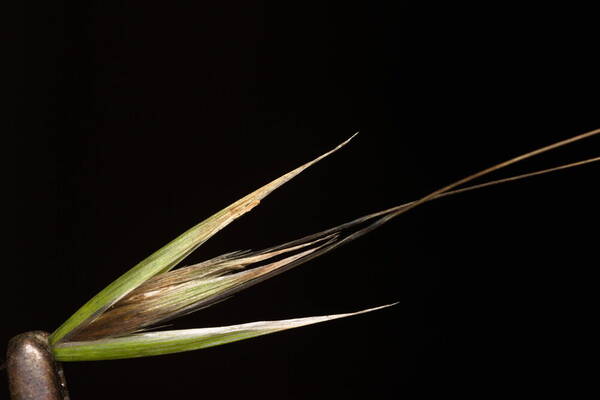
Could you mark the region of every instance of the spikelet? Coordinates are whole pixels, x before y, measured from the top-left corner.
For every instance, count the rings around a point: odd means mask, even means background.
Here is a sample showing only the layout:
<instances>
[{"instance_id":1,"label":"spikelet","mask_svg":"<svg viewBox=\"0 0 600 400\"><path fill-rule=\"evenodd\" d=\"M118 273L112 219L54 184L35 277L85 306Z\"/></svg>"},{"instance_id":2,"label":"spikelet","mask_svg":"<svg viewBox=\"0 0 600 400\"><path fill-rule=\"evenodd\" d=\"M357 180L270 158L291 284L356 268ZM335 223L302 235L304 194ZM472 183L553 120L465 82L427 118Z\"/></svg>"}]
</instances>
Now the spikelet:
<instances>
[{"instance_id":1,"label":"spikelet","mask_svg":"<svg viewBox=\"0 0 600 400\"><path fill-rule=\"evenodd\" d=\"M280 245L258 251L239 251L230 253L193 265L173 270L175 266L205 241L235 219L249 211L274 190L310 166L344 146L351 138L332 150L284 175L246 196L195 226L138 264L100 292L77 311L50 336L50 342L55 358L60 361L73 361L130 358L173 353L209 347L283 330L382 309L391 305L373 308L351 313L276 321L264 321L223 327L151 332L143 332L161 323L215 304L237 292L332 250L365 234L407 211L428 201L458 193L600 161L598 157L552 168L466 187L459 188L470 181L517 162L600 133L598 129L562 141L519 156L481 171L437 190L415 201L361 217L347 223Z\"/></svg>"}]
</instances>

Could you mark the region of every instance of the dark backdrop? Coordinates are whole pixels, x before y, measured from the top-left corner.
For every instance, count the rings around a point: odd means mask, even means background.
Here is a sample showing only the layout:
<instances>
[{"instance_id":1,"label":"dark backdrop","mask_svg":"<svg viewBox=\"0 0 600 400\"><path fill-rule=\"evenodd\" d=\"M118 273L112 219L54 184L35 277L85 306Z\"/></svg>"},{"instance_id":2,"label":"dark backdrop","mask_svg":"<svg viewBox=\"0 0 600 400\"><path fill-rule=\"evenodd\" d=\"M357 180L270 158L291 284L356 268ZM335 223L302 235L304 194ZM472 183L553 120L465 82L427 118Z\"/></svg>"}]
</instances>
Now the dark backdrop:
<instances>
[{"instance_id":1,"label":"dark backdrop","mask_svg":"<svg viewBox=\"0 0 600 400\"><path fill-rule=\"evenodd\" d=\"M259 186L327 150L360 129L360 133L350 145L281 188L251 212L211 239L190 257L191 263L228 251L274 245L418 197L477 170L529 150L598 127L598 87L590 10L501 8L453 9L367 2L363 5L277 2L210 5L181 2L118 2L61 6L54 2L27 8L19 25L25 45L15 47L16 72L6 82L18 85L10 103L18 106L4 148L7 177L4 260L2 344L19 332L35 329L53 330L91 296L144 257L197 222ZM585 385L591 373L579 366L591 352L591 328L596 312L598 167L591 166L427 204L352 244L236 295L233 299L174 322L173 328L189 328L343 312L398 301L399 305L384 311L195 352L144 359L67 364L65 368L73 399L202 397L301 398L402 398L406 396L450 394L485 396L495 393L572 391ZM598 155L600 141L593 139L496 174L502 176Z\"/></svg>"}]
</instances>

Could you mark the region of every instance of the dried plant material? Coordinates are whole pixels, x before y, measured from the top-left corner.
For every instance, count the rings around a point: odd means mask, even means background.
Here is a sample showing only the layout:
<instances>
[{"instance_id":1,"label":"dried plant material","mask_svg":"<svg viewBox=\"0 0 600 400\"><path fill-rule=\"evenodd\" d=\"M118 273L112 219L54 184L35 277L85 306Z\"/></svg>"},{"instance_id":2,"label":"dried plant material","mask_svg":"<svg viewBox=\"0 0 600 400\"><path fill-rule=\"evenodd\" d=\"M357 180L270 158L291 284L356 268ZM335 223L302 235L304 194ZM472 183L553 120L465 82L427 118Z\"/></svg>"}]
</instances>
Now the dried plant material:
<instances>
[{"instance_id":1,"label":"dried plant material","mask_svg":"<svg viewBox=\"0 0 600 400\"><path fill-rule=\"evenodd\" d=\"M97 339L104 337L118 336L138 331L142 329L189 313L214 303L213 299L226 296L241 285L253 281L266 274L304 258L327 244L324 240L335 240L330 234L329 237L278 250L248 253L241 252L237 255L224 256L196 265L185 267L155 276L134 290L73 337L73 341ZM313 246L296 254L246 271L231 273L265 260L293 251L303 249L309 246Z\"/></svg>"}]
</instances>

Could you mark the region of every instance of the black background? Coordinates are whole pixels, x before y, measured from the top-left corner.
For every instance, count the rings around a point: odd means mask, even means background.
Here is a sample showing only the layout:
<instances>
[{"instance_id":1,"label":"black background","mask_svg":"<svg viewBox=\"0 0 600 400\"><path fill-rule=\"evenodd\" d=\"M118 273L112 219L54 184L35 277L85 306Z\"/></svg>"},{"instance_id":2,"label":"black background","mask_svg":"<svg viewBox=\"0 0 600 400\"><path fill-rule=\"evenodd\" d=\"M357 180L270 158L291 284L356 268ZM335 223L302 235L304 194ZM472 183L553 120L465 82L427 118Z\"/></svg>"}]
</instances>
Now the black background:
<instances>
[{"instance_id":1,"label":"black background","mask_svg":"<svg viewBox=\"0 0 600 400\"><path fill-rule=\"evenodd\" d=\"M227 251L271 246L415 198L491 164L599 126L597 66L591 10L554 8L439 8L369 2L362 5L276 2L210 5L193 2L117 2L61 6L54 2L26 9L14 39L14 74L7 76L7 96L16 107L5 143L6 186L4 266L2 344L19 332L36 329L52 331L91 296L131 266L186 229L250 191L338 144L359 129L361 133L346 147L275 192L258 207L210 240L190 257L192 263ZM405 396L451 394L485 396L496 393L572 393L592 381L592 372L582 365L593 352L597 292L598 166L590 166L426 204L352 244L236 295L233 299L174 322L173 328L189 328L344 312L399 301L397 306L383 311L195 352L143 359L66 364L72 399L203 397L298 398L399 398ZM504 170L499 177L598 155L599 139L593 139Z\"/></svg>"}]
</instances>

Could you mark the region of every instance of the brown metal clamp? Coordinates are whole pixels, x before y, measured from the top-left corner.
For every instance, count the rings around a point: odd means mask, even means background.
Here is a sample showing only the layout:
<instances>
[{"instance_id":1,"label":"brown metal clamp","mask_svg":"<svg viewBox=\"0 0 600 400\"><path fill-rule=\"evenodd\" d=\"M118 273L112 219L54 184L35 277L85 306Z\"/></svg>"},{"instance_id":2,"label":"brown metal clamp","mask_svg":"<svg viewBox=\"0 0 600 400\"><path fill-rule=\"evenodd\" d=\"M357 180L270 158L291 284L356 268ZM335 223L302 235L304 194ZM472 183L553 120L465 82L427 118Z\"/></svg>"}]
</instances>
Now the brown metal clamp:
<instances>
[{"instance_id":1,"label":"brown metal clamp","mask_svg":"<svg viewBox=\"0 0 600 400\"><path fill-rule=\"evenodd\" d=\"M48 342L49 333L41 331L32 331L15 336L10 340L8 345L6 366L8 374L9 386L12 400L69 400L69 396L62 365L54 359L53 355Z\"/></svg>"}]
</instances>

